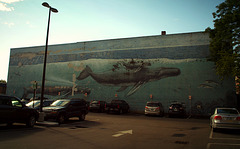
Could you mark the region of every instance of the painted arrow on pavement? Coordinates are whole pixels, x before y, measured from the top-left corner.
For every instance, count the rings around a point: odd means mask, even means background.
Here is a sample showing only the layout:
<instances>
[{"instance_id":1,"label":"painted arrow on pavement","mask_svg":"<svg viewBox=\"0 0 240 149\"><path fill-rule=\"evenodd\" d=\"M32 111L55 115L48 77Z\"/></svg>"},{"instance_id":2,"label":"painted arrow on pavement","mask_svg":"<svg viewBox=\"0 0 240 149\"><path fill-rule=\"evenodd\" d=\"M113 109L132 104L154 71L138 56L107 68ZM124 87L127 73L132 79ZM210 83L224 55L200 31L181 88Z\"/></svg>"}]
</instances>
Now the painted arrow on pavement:
<instances>
[{"instance_id":1,"label":"painted arrow on pavement","mask_svg":"<svg viewBox=\"0 0 240 149\"><path fill-rule=\"evenodd\" d=\"M131 130L127 130L125 131L121 131L117 132L118 133L111 136L115 137L119 137L126 134L133 134L133 131Z\"/></svg>"}]
</instances>

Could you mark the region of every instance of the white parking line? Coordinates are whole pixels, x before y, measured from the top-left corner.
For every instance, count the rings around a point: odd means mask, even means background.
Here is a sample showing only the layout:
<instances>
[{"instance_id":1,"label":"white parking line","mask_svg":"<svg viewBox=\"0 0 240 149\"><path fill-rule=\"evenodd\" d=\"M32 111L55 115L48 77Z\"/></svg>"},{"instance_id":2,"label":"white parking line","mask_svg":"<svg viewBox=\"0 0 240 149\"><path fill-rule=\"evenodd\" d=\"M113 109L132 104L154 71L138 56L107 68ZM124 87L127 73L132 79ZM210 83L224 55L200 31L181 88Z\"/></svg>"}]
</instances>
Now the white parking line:
<instances>
[{"instance_id":1,"label":"white parking line","mask_svg":"<svg viewBox=\"0 0 240 149\"><path fill-rule=\"evenodd\" d=\"M212 127L209 138L212 139L213 133L213 129Z\"/></svg>"},{"instance_id":2,"label":"white parking line","mask_svg":"<svg viewBox=\"0 0 240 149\"><path fill-rule=\"evenodd\" d=\"M211 145L216 145L229 146L240 146L240 144L233 144L219 143L208 143L207 145L207 149L210 149Z\"/></svg>"}]
</instances>

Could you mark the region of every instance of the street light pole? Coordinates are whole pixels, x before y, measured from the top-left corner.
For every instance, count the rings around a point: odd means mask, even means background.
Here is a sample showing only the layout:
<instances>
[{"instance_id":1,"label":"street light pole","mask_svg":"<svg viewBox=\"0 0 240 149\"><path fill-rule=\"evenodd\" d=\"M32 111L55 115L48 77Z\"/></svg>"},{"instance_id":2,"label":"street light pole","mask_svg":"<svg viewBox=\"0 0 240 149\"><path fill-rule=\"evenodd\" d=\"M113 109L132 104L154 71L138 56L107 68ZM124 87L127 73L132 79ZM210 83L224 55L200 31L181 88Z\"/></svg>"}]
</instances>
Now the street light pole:
<instances>
[{"instance_id":1,"label":"street light pole","mask_svg":"<svg viewBox=\"0 0 240 149\"><path fill-rule=\"evenodd\" d=\"M40 108L40 113L42 113L43 102L44 98L44 91L45 81L46 65L47 58L48 42L48 38L49 32L50 20L51 12L57 13L59 11L56 9L51 7L47 2L43 2L42 5L45 7L49 8L49 15L48 20L47 33L46 40L45 51L44 62L43 69L42 84L41 93ZM43 117L44 119L44 114Z\"/></svg>"}]
</instances>

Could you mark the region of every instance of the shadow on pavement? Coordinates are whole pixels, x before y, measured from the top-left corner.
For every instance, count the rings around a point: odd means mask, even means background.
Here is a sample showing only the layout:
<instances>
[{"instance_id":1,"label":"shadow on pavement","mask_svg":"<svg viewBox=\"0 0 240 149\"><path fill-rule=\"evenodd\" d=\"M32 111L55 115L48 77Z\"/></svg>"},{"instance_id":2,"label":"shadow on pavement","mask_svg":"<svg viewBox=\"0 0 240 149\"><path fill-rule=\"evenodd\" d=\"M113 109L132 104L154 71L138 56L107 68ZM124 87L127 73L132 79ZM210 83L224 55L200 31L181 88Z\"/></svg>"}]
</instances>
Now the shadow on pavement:
<instances>
[{"instance_id":1,"label":"shadow on pavement","mask_svg":"<svg viewBox=\"0 0 240 149\"><path fill-rule=\"evenodd\" d=\"M14 124L12 126L0 125L0 142L6 140L10 140L19 138L29 135L33 135L31 134L37 133L44 130L42 129L44 128L40 128L36 126L35 126L32 128L30 128L23 124L19 124L18 123Z\"/></svg>"},{"instance_id":2,"label":"shadow on pavement","mask_svg":"<svg viewBox=\"0 0 240 149\"><path fill-rule=\"evenodd\" d=\"M215 132L225 134L235 135L236 136L240 136L240 129L216 129Z\"/></svg>"}]
</instances>

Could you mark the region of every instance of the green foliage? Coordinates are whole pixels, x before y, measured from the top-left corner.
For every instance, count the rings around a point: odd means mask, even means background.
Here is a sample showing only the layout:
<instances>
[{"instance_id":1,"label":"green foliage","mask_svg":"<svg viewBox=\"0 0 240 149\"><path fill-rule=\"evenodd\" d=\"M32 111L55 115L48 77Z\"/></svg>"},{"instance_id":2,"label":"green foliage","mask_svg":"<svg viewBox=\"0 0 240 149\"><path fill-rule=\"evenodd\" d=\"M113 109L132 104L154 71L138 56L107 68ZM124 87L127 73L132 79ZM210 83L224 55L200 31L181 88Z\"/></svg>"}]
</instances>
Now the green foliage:
<instances>
[{"instance_id":1,"label":"green foliage","mask_svg":"<svg viewBox=\"0 0 240 149\"><path fill-rule=\"evenodd\" d=\"M0 83L8 83L4 80L0 80Z\"/></svg>"},{"instance_id":2,"label":"green foliage","mask_svg":"<svg viewBox=\"0 0 240 149\"><path fill-rule=\"evenodd\" d=\"M226 1L217 6L217 11L213 13L214 23L214 29L208 28L207 27L206 32L209 32L211 40L210 45L210 60L215 62L217 74L223 79L224 77L233 76L239 76L240 68L239 58L240 40L240 1L238 0L226 0Z\"/></svg>"}]
</instances>

